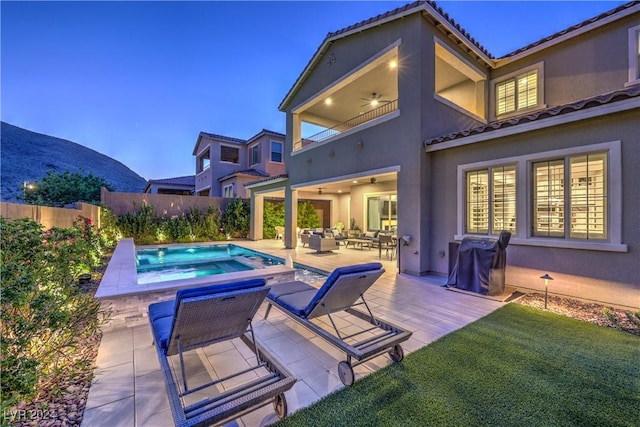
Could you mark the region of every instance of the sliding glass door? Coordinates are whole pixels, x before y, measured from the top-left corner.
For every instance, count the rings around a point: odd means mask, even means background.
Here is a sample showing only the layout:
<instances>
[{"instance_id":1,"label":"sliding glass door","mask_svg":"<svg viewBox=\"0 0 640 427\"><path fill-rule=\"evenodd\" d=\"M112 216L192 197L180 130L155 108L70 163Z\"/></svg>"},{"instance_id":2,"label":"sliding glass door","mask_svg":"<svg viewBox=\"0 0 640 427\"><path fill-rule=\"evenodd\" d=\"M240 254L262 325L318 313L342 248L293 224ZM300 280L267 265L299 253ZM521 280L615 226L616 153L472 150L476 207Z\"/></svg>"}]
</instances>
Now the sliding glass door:
<instances>
[{"instance_id":1,"label":"sliding glass door","mask_svg":"<svg viewBox=\"0 0 640 427\"><path fill-rule=\"evenodd\" d=\"M391 193L387 194L378 194L366 195L366 217L367 221L366 228L368 229L383 230L390 230L395 231L397 226L397 193Z\"/></svg>"}]
</instances>

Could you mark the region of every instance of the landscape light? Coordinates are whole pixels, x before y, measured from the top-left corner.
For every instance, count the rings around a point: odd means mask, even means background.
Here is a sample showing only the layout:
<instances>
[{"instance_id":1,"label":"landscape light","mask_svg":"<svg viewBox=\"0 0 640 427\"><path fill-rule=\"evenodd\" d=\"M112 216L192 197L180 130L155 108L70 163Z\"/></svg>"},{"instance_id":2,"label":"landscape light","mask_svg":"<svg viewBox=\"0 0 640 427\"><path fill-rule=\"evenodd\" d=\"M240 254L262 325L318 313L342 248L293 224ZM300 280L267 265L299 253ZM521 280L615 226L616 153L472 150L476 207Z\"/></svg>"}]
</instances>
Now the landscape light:
<instances>
[{"instance_id":1,"label":"landscape light","mask_svg":"<svg viewBox=\"0 0 640 427\"><path fill-rule=\"evenodd\" d=\"M542 276L539 278L544 279L545 289L545 303L544 308L547 309L548 289L548 285L550 280L554 280L553 278L546 273Z\"/></svg>"}]
</instances>

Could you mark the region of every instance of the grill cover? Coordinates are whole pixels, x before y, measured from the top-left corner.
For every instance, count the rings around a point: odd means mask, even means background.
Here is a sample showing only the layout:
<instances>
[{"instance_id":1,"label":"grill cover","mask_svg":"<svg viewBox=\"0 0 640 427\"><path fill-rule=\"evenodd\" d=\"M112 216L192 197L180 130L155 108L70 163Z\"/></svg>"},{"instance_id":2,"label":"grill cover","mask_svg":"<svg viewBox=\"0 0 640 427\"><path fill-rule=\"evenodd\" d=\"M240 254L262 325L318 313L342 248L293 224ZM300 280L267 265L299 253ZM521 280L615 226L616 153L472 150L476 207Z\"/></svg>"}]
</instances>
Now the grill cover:
<instances>
[{"instance_id":1,"label":"grill cover","mask_svg":"<svg viewBox=\"0 0 640 427\"><path fill-rule=\"evenodd\" d=\"M459 248L455 265L450 272L447 285L486 295L498 295L504 292L506 260L506 248L511 236L510 232L502 231L498 239L464 237Z\"/></svg>"}]
</instances>

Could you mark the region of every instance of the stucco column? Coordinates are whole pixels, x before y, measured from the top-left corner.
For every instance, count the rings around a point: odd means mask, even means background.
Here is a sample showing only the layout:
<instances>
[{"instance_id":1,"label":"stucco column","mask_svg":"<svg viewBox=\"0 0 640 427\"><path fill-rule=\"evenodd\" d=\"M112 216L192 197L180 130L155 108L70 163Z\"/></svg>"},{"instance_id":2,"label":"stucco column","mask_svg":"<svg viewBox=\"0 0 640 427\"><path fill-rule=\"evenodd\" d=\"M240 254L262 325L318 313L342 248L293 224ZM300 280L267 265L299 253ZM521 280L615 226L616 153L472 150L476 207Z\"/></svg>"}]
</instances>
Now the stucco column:
<instances>
[{"instance_id":1,"label":"stucco column","mask_svg":"<svg viewBox=\"0 0 640 427\"><path fill-rule=\"evenodd\" d=\"M298 197L297 190L292 190L288 185L285 190L285 229L284 238L285 248L290 249L296 248L297 244L297 215Z\"/></svg>"},{"instance_id":2,"label":"stucco column","mask_svg":"<svg viewBox=\"0 0 640 427\"><path fill-rule=\"evenodd\" d=\"M251 240L258 240L263 239L264 196L252 192L251 194L250 211L251 209L250 226L250 236L249 236Z\"/></svg>"}]
</instances>

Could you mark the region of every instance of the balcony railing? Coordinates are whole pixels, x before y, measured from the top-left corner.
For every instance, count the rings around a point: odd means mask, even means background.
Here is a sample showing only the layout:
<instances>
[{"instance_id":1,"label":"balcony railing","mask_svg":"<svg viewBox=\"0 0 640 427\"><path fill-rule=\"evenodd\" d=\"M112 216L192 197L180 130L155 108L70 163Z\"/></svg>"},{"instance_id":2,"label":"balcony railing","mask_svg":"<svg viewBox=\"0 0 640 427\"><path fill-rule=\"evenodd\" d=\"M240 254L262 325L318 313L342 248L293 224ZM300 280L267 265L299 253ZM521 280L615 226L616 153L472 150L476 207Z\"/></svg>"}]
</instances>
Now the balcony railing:
<instances>
[{"instance_id":1,"label":"balcony railing","mask_svg":"<svg viewBox=\"0 0 640 427\"><path fill-rule=\"evenodd\" d=\"M398 110L398 99L386 103L374 109L350 119L335 126L327 129L298 141L294 142L294 151L302 148L308 145L320 142L326 140L358 126Z\"/></svg>"}]
</instances>

